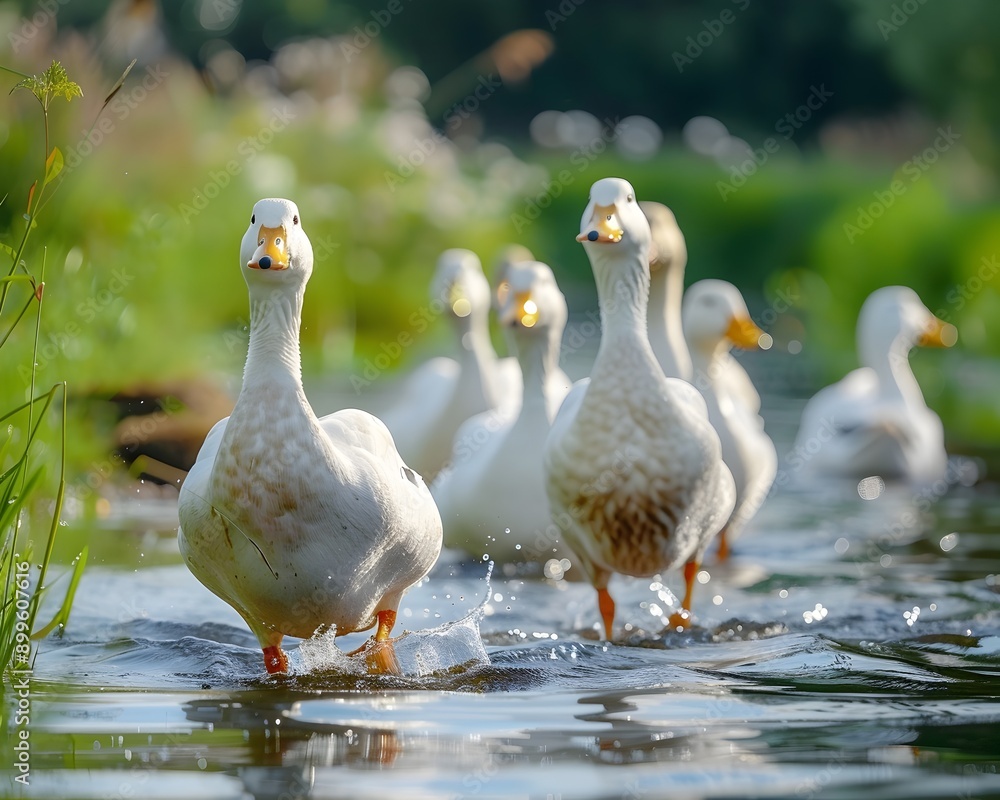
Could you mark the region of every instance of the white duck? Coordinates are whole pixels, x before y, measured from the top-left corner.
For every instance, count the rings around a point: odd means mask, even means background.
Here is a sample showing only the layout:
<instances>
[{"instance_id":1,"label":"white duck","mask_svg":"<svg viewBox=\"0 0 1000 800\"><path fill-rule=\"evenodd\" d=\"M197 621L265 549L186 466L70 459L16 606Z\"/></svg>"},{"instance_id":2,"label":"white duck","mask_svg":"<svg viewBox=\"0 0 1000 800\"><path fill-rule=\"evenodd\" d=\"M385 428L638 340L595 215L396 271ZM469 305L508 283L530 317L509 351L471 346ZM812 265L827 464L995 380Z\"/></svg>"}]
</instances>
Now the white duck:
<instances>
[{"instance_id":1,"label":"white duck","mask_svg":"<svg viewBox=\"0 0 1000 800\"><path fill-rule=\"evenodd\" d=\"M734 507L735 490L732 476L722 460L720 439L708 420L705 402L696 389L682 380L666 378L650 346L646 326L649 286L650 228L628 181L608 177L593 184L579 234L591 263L597 287L602 323L602 338L589 380L579 381L565 400L546 442L544 456L547 492L555 519L566 522L565 537L598 593L598 602L607 637L612 636L615 607L607 588L611 573L648 577L683 563L685 582L684 611L671 617L672 626L688 625L692 589L702 557L710 541L728 519Z\"/></svg>"},{"instance_id":2,"label":"white duck","mask_svg":"<svg viewBox=\"0 0 1000 800\"><path fill-rule=\"evenodd\" d=\"M927 407L908 361L909 352L915 345L949 347L958 339L956 328L931 314L911 288L891 285L874 291L864 302L857 324L857 348L862 366L838 382L819 391L806 405L789 462L807 477L832 476L858 478L877 475L885 479L899 479L920 484L931 483L945 476L947 461L941 419Z\"/></svg>"},{"instance_id":3,"label":"white duck","mask_svg":"<svg viewBox=\"0 0 1000 800\"><path fill-rule=\"evenodd\" d=\"M697 282L687 289L683 302L683 330L690 352L694 371L692 381L706 400L710 420L720 436L723 458L733 475L736 486L736 504L732 516L719 534L719 558L724 560L728 555L729 546L764 502L776 475L777 457L773 442L764 430L763 421L759 416L760 398L747 373L730 353L731 347L756 348L770 339L752 321L742 295L736 287L725 281L709 279Z\"/></svg>"},{"instance_id":4,"label":"white duck","mask_svg":"<svg viewBox=\"0 0 1000 800\"><path fill-rule=\"evenodd\" d=\"M509 413L516 409L521 390L520 375L515 358L498 358L490 340L489 321L492 293L478 257L468 249L449 249L440 256L431 286L433 309L447 316L455 328L459 344L458 360L445 357L433 358L421 365L406 380L397 402L381 416L389 429L403 458L430 482L450 457L453 439L460 425L473 415L494 409Z\"/></svg>"},{"instance_id":5,"label":"white duck","mask_svg":"<svg viewBox=\"0 0 1000 800\"><path fill-rule=\"evenodd\" d=\"M652 201L641 201L639 205L648 220L652 238L650 265L650 310L648 324L650 344L666 376L690 380L692 373L691 357L682 331L682 301L687 253L686 242L673 213L666 205Z\"/></svg>"},{"instance_id":6,"label":"white duck","mask_svg":"<svg viewBox=\"0 0 1000 800\"><path fill-rule=\"evenodd\" d=\"M570 380L558 366L560 342L567 319L566 302L549 267L533 260L509 264L505 274L506 291L499 317L512 351L516 353L524 379L523 401L517 414L513 417L490 411L467 420L456 435L450 464L430 486L442 516L446 544L479 556L487 552L497 563L540 562L568 555L551 532L548 502L545 493L540 446L547 436L551 423L570 388Z\"/></svg>"},{"instance_id":7,"label":"white duck","mask_svg":"<svg viewBox=\"0 0 1000 800\"><path fill-rule=\"evenodd\" d=\"M250 341L242 388L231 415L214 425L179 493L179 545L186 564L204 585L239 611L261 643L267 672L287 672L287 657L280 647L283 636L310 637L319 629L335 627L338 635L378 626L366 658L373 671L393 671L395 661L389 637L402 594L429 571L439 554L442 534L438 511L423 480L403 463L384 424L369 414L352 408L317 419L303 391L300 367L299 333L304 292L313 267L313 252L294 203L281 199L258 200L241 244L240 267L250 293Z\"/></svg>"},{"instance_id":8,"label":"white duck","mask_svg":"<svg viewBox=\"0 0 1000 800\"><path fill-rule=\"evenodd\" d=\"M498 313L503 309L509 290L509 283L507 277L508 272L513 265L521 263L534 261L534 257L529 249L519 244L510 244L503 247L497 255L494 266L492 282L493 288L493 310Z\"/></svg>"}]
</instances>

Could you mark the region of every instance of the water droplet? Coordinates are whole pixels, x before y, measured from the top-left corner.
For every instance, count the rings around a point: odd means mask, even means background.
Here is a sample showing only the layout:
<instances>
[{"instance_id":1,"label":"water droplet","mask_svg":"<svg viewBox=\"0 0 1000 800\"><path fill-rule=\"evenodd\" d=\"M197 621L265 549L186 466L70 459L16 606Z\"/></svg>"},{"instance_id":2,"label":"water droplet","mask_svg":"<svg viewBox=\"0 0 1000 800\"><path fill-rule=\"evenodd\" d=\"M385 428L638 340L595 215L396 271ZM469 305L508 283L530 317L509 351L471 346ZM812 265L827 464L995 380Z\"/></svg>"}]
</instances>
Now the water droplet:
<instances>
[{"instance_id":1,"label":"water droplet","mask_svg":"<svg viewBox=\"0 0 1000 800\"><path fill-rule=\"evenodd\" d=\"M779 597L783 599L787 598L788 596L788 591L785 589L781 589L779 592Z\"/></svg>"},{"instance_id":2,"label":"water droplet","mask_svg":"<svg viewBox=\"0 0 1000 800\"><path fill-rule=\"evenodd\" d=\"M939 543L940 549L944 552L949 552L957 546L959 539L958 533L953 532L942 537Z\"/></svg>"},{"instance_id":3,"label":"water droplet","mask_svg":"<svg viewBox=\"0 0 1000 800\"><path fill-rule=\"evenodd\" d=\"M885 488L885 481L879 476L869 476L861 480L858 484L858 492L862 499L869 500L877 499L883 492Z\"/></svg>"},{"instance_id":4,"label":"water droplet","mask_svg":"<svg viewBox=\"0 0 1000 800\"><path fill-rule=\"evenodd\" d=\"M724 601L724 598L720 595L715 595L712 599L713 604L717 606L721 605Z\"/></svg>"},{"instance_id":5,"label":"water droplet","mask_svg":"<svg viewBox=\"0 0 1000 800\"><path fill-rule=\"evenodd\" d=\"M704 570L700 570L697 575L697 579L700 584L707 584L711 578L710 573Z\"/></svg>"},{"instance_id":6,"label":"water droplet","mask_svg":"<svg viewBox=\"0 0 1000 800\"><path fill-rule=\"evenodd\" d=\"M835 552L838 554L843 554L847 552L850 545L849 541L845 538L841 536L836 542L834 546Z\"/></svg>"},{"instance_id":7,"label":"water droplet","mask_svg":"<svg viewBox=\"0 0 1000 800\"><path fill-rule=\"evenodd\" d=\"M505 532L506 534L510 534L511 530L508 526L506 529L505 527Z\"/></svg>"},{"instance_id":8,"label":"water droplet","mask_svg":"<svg viewBox=\"0 0 1000 800\"><path fill-rule=\"evenodd\" d=\"M887 568L891 566L892 560L892 556L888 554L884 554L879 558L879 563L883 568Z\"/></svg>"}]
</instances>

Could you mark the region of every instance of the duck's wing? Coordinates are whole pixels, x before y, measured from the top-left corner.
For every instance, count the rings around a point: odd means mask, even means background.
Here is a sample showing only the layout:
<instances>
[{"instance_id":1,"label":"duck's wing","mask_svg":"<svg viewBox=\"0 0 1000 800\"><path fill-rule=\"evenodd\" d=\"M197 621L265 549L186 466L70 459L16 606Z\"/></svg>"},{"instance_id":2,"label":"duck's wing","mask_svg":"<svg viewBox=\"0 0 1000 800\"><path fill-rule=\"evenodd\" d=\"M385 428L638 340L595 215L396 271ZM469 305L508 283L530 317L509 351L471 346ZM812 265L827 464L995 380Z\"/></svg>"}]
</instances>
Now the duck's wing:
<instances>
[{"instance_id":1,"label":"duck's wing","mask_svg":"<svg viewBox=\"0 0 1000 800\"><path fill-rule=\"evenodd\" d=\"M196 458L196 464L203 460L214 460L219 448L229 420L228 416L219 421L211 428L202 445Z\"/></svg>"},{"instance_id":2,"label":"duck's wing","mask_svg":"<svg viewBox=\"0 0 1000 800\"><path fill-rule=\"evenodd\" d=\"M546 409L550 421L554 419L565 399L573 387L573 383L567 374L561 369L557 368L547 378L545 388Z\"/></svg>"},{"instance_id":3,"label":"duck's wing","mask_svg":"<svg viewBox=\"0 0 1000 800\"><path fill-rule=\"evenodd\" d=\"M822 431L850 432L865 424L866 413L877 393L878 387L877 377L873 371L867 368L859 368L851 372L841 380L821 390L808 402L803 410L798 439L815 437Z\"/></svg>"},{"instance_id":4,"label":"duck's wing","mask_svg":"<svg viewBox=\"0 0 1000 800\"><path fill-rule=\"evenodd\" d=\"M207 435L191 468L183 481L178 502L178 511L182 528L200 524L201 519L210 514L211 504L208 499L210 480L215 460L230 417L226 417L215 424Z\"/></svg>"},{"instance_id":5,"label":"duck's wing","mask_svg":"<svg viewBox=\"0 0 1000 800\"><path fill-rule=\"evenodd\" d=\"M553 422L548 438L549 441L556 441L562 438L571 425L577 414L590 384L590 378L583 378L574 384L562 402Z\"/></svg>"},{"instance_id":6,"label":"duck's wing","mask_svg":"<svg viewBox=\"0 0 1000 800\"><path fill-rule=\"evenodd\" d=\"M685 380L678 378L666 378L666 393L689 408L695 414L708 420L708 408L704 396L692 385Z\"/></svg>"},{"instance_id":7,"label":"duck's wing","mask_svg":"<svg viewBox=\"0 0 1000 800\"><path fill-rule=\"evenodd\" d=\"M392 433L378 417L360 409L344 409L318 419L319 425L327 435L336 450L348 452L351 462L358 466L365 462L374 471L374 475L384 483L383 488L390 492L399 492L407 504L417 503L419 507L414 507L414 511L429 512L429 517L437 518L437 511L429 489L422 476L406 464L396 447Z\"/></svg>"}]
</instances>

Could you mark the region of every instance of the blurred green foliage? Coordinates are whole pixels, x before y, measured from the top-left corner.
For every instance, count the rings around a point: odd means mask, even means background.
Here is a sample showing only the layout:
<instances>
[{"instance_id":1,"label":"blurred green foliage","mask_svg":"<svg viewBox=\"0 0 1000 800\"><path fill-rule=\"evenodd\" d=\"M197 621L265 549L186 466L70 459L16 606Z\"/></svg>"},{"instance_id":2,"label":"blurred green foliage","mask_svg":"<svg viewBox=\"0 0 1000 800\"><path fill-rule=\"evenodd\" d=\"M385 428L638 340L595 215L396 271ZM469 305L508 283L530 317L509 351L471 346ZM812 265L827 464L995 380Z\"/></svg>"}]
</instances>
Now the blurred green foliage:
<instances>
[{"instance_id":1,"label":"blurred green foliage","mask_svg":"<svg viewBox=\"0 0 1000 800\"><path fill-rule=\"evenodd\" d=\"M612 173L630 179L640 196L672 206L690 245L689 281L717 275L740 286L758 318L767 313L778 347L799 347L819 380L832 380L854 366L854 320L866 294L881 285L904 282L960 328L960 351L914 356L929 402L943 411L954 448L1000 442L1000 423L994 405L1000 295L991 278L966 296L985 259L1000 253L994 129L997 38L994 5L976 0L959 11L928 1L885 37L878 24L893 15L893 2L812 4L760 2L705 5L641 3L612 11L598 3L577 3L562 22L546 15L561 4L471 6L447 0L430 13L414 3L354 55L346 46L385 3L243 3L233 22L214 28L203 25L206 3L163 4L162 49L150 45L107 117L107 125L85 136L101 98L85 97L53 134L68 145L64 183L43 230L50 267L39 372L41 382L66 379L77 397L162 378L220 373L235 388L246 351L247 297L235 260L250 208L258 197L281 194L297 200L318 257L304 308L303 340L305 372L341 381L405 329L408 317L425 303L435 258L446 247L470 247L488 268L503 243L520 241L553 266L576 313L596 303L587 260L574 238L591 182ZM58 9L60 40L45 27L21 49L0 40L0 60L28 71L56 50L85 85L107 85L127 53L109 24L105 4L79 0ZM652 161L629 160L613 147L539 150L528 139L526 125L538 111L576 107L612 117L644 113L663 125L667 142ZM681 146L677 132L693 114L713 114L755 148L822 82L835 96L733 191L720 190L720 182L737 183L730 170ZM475 87L485 52L499 37L524 26L550 31L556 50L520 82L510 81L486 100L453 140L442 137L443 108ZM25 100L0 98L0 189L27 183L41 146L27 124ZM89 407L80 417L78 466L90 464L114 420L111 410ZM711 17L730 7L741 15L682 71L673 58ZM450 346L446 325L435 325L392 364L401 371ZM404 96L389 86L405 62L424 69L430 89ZM913 174L913 160L934 147L938 126L953 123L961 138ZM23 399L24 378L8 369L0 400ZM220 53L237 65L225 81L205 66ZM0 230L10 230L21 210L11 201L0 206ZM22 30L9 4L0 16L10 31ZM906 187L888 205L880 200L896 180ZM865 229L862 216L881 202L883 212ZM119 13L156 4L113 3Z\"/></svg>"}]
</instances>

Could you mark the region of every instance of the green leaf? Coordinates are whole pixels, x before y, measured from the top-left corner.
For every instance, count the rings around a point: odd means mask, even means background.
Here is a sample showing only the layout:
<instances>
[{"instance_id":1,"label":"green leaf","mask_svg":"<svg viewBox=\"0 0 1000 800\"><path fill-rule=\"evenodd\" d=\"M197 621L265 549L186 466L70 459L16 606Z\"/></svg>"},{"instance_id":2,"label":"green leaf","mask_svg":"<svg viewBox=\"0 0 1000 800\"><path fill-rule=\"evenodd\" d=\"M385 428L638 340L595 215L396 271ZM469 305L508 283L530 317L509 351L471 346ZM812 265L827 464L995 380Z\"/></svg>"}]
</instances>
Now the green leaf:
<instances>
[{"instance_id":1,"label":"green leaf","mask_svg":"<svg viewBox=\"0 0 1000 800\"><path fill-rule=\"evenodd\" d=\"M0 252L6 253L11 257L12 261L16 260L17 255L15 250L11 246L1 243L0 244Z\"/></svg>"},{"instance_id":2,"label":"green leaf","mask_svg":"<svg viewBox=\"0 0 1000 800\"><path fill-rule=\"evenodd\" d=\"M123 73L109 92L105 99L101 109L102 111L111 101L114 97L121 89L128 75L137 62L137 59L133 59L129 65L125 69Z\"/></svg>"},{"instance_id":3,"label":"green leaf","mask_svg":"<svg viewBox=\"0 0 1000 800\"><path fill-rule=\"evenodd\" d=\"M54 147L52 151L46 160L46 172L43 186L46 185L56 178L62 170L64 166L64 159L62 154L58 147Z\"/></svg>"},{"instance_id":4,"label":"green leaf","mask_svg":"<svg viewBox=\"0 0 1000 800\"><path fill-rule=\"evenodd\" d=\"M62 606L50 622L44 628L31 634L31 640L41 640L59 625L65 626L68 622L74 598L86 564L89 550L86 545L77 558L73 572L63 600Z\"/></svg>"},{"instance_id":5,"label":"green leaf","mask_svg":"<svg viewBox=\"0 0 1000 800\"><path fill-rule=\"evenodd\" d=\"M42 104L47 107L47 102L50 97L57 96L62 96L68 101L77 96L84 96L81 87L76 83L70 80L64 67L57 61L53 61L49 67L40 75L34 75L26 78L15 85L14 90L22 88L30 90Z\"/></svg>"}]
</instances>

